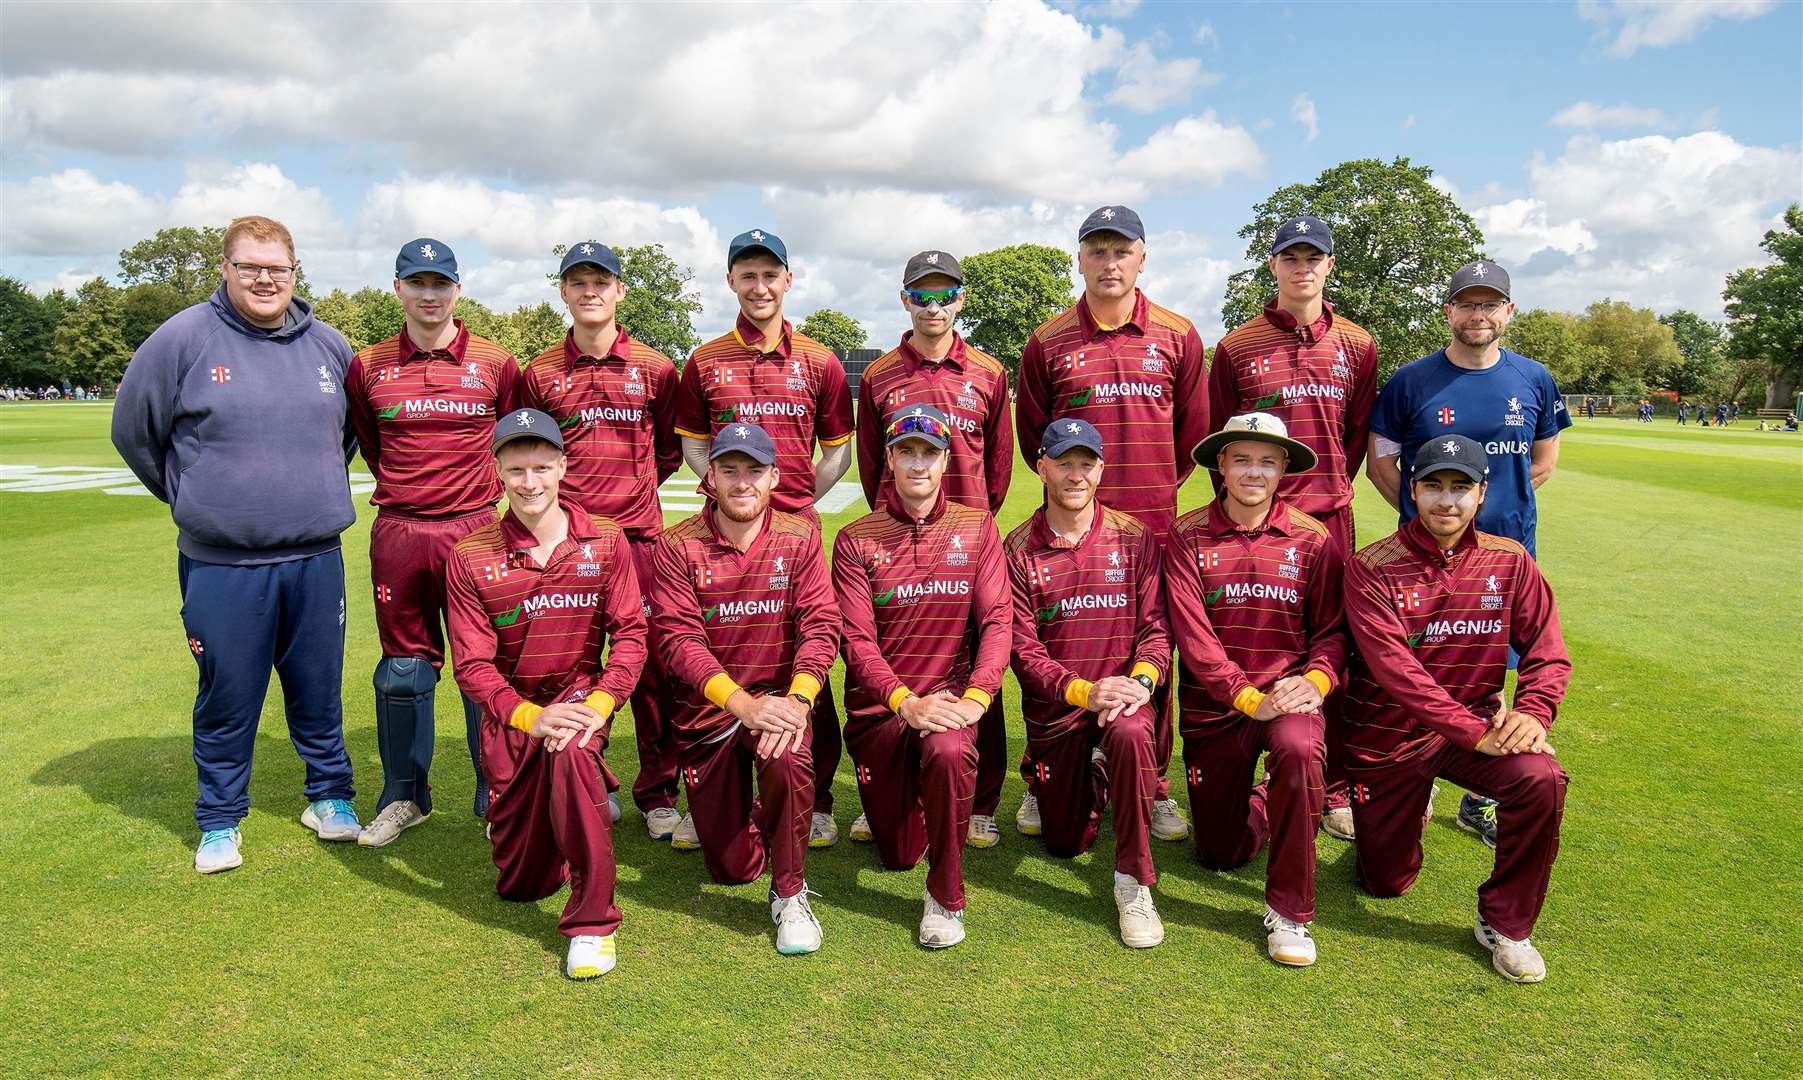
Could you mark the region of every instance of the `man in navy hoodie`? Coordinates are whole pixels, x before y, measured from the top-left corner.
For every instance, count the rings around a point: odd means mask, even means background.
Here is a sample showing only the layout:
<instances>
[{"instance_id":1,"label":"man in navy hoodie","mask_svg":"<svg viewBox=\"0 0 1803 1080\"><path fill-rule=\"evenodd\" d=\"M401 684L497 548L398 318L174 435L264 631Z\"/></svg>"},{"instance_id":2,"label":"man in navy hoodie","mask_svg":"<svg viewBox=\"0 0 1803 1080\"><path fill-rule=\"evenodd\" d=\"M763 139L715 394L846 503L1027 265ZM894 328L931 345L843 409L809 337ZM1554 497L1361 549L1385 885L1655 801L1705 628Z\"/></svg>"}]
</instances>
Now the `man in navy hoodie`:
<instances>
[{"instance_id":1,"label":"man in navy hoodie","mask_svg":"<svg viewBox=\"0 0 1803 1080\"><path fill-rule=\"evenodd\" d=\"M224 235L221 284L210 299L172 316L137 349L121 384L112 420L112 442L142 483L170 506L178 532L178 570L187 643L200 671L193 716L197 822L202 832L194 867L204 875L241 865L239 823L247 813L252 750L272 666L281 680L290 736L306 767L304 823L324 840L355 841L361 828L352 809L352 770L343 739L341 692L345 611L340 533L354 521L346 464L356 448L342 384L353 353L340 333L312 318L310 305L292 296L297 266L291 234L277 221L255 215L232 220Z\"/></svg>"}]
</instances>

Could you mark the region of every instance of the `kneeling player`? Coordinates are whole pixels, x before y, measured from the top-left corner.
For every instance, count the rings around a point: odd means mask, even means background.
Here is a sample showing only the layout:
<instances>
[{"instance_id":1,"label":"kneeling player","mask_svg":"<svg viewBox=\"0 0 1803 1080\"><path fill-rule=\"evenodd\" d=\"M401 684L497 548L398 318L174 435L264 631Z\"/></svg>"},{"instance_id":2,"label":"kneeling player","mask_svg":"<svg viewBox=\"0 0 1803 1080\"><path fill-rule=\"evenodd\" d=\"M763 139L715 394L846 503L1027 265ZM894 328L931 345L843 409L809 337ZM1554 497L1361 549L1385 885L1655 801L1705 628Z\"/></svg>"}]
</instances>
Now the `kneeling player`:
<instances>
[{"instance_id":1,"label":"kneeling player","mask_svg":"<svg viewBox=\"0 0 1803 1080\"><path fill-rule=\"evenodd\" d=\"M1289 438L1282 421L1268 413L1235 415L1193 451L1197 463L1220 472L1219 498L1179 520L1164 564L1172 629L1182 661L1180 725L1199 860L1223 871L1246 864L1270 841L1264 921L1270 958L1290 966L1314 963L1315 836L1322 813L1326 749L1322 701L1338 684L1347 649L1342 607L1343 556L1329 529L1276 494L1284 475L1313 468L1317 457L1305 444ZM1261 751L1266 754L1266 782L1254 785L1254 768Z\"/></svg>"},{"instance_id":2,"label":"kneeling player","mask_svg":"<svg viewBox=\"0 0 1803 1080\"><path fill-rule=\"evenodd\" d=\"M1156 879L1148 840L1157 775L1153 689L1168 675L1171 651L1164 615L1159 550L1154 533L1131 517L1103 507L1094 497L1104 468L1101 435L1085 420L1058 420L1046 428L1036 467L1045 488L1045 504L1005 542L1013 600L1014 670L1019 678L1045 846L1052 854L1069 858L1090 849L1098 833L1102 806L1113 803L1115 840L1114 891L1123 943L1147 949L1163 942L1164 930L1149 889Z\"/></svg>"},{"instance_id":3,"label":"kneeling player","mask_svg":"<svg viewBox=\"0 0 1803 1080\"><path fill-rule=\"evenodd\" d=\"M809 839L815 782L809 717L839 645L839 625L817 527L804 518L770 508L771 495L780 480L773 439L757 425L732 423L712 438L704 487L709 502L701 512L664 532L656 550L653 607L665 669L676 683L673 720L692 819L707 868L717 882L743 885L771 869L770 903L779 954L811 954L821 946L821 929L808 901L803 869Z\"/></svg>"},{"instance_id":4,"label":"kneeling player","mask_svg":"<svg viewBox=\"0 0 1803 1080\"><path fill-rule=\"evenodd\" d=\"M948 459L949 419L931 405L911 405L897 412L885 427L886 460L894 485L883 493L877 510L840 530L834 544L833 581L844 626L847 679L845 740L855 764L861 800L882 864L889 869L910 869L926 854L929 866L918 940L929 949L953 946L965 938L962 854L975 793L978 723L998 693L1011 646L1010 606L1002 544L990 513L947 501L941 485Z\"/></svg>"},{"instance_id":5,"label":"kneeling player","mask_svg":"<svg viewBox=\"0 0 1803 1080\"><path fill-rule=\"evenodd\" d=\"M1551 589L1522 544L1472 527L1487 490L1488 457L1483 446L1462 435L1427 440L1414 458L1411 492L1418 515L1390 537L1359 551L1347 570L1347 617L1358 656L1347 683L1345 720L1359 884L1375 896L1398 896L1412 886L1422 863L1420 812L1436 775L1500 802L1494 871L1478 891L1477 939L1492 952L1495 970L1514 982L1539 982L1546 965L1529 937L1544 901L1557 851L1567 780L1546 739L1572 674ZM1513 705L1502 707L1510 648L1520 654Z\"/></svg>"},{"instance_id":6,"label":"kneeling player","mask_svg":"<svg viewBox=\"0 0 1803 1080\"><path fill-rule=\"evenodd\" d=\"M482 710L482 761L491 792L487 818L501 897L531 903L554 893L568 880L572 889L558 928L570 938L565 971L573 979L595 978L614 968L620 911L614 902L615 869L607 795L616 785L603 760L611 714L637 683L644 660L646 628L633 561L622 533L610 519L592 519L578 507L561 504L557 489L566 465L556 421L538 410L519 409L498 422L493 447L509 507L500 519L476 530L456 544L447 571L447 594L458 685ZM604 637L608 644L605 668L601 660Z\"/></svg>"}]
</instances>

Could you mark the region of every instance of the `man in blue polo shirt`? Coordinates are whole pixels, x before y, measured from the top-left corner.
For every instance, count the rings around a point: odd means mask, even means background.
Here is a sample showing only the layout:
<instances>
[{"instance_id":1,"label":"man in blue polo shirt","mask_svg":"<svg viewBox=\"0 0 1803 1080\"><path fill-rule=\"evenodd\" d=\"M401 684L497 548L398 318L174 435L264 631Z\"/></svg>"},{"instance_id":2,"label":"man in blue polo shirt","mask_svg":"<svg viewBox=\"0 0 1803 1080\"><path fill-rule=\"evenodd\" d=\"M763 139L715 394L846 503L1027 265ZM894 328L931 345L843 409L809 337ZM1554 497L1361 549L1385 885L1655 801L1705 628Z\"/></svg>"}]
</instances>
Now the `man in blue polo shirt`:
<instances>
[{"instance_id":1,"label":"man in blue polo shirt","mask_svg":"<svg viewBox=\"0 0 1803 1080\"><path fill-rule=\"evenodd\" d=\"M1451 434L1468 436L1486 448L1490 461L1489 487L1474 524L1479 530L1517 540L1534 555L1536 519L1535 490L1552 475L1559 455L1559 433L1573 423L1551 373L1538 362L1498 346L1514 313L1508 273L1492 261L1479 259L1454 273L1444 307L1453 336L1446 348L1400 368L1382 388L1372 414L1367 474L1405 523L1417 514L1410 492L1400 479L1411 471L1416 451L1431 439ZM1457 822L1495 848L1495 802L1466 795L1461 803Z\"/></svg>"}]
</instances>

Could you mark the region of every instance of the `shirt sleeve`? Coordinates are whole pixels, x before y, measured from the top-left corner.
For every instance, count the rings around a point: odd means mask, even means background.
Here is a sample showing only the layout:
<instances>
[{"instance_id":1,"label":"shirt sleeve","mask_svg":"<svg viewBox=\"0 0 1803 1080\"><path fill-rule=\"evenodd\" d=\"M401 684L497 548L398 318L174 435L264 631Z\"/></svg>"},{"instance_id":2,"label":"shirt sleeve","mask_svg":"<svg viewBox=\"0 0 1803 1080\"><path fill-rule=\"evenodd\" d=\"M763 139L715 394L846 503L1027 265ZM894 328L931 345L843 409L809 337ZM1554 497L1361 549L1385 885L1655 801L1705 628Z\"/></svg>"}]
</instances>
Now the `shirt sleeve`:
<instances>
[{"instance_id":1,"label":"shirt sleeve","mask_svg":"<svg viewBox=\"0 0 1803 1080\"><path fill-rule=\"evenodd\" d=\"M1370 414L1369 429L1379 435L1398 443L1404 442L1408 408L1406 381L1399 370L1380 390Z\"/></svg>"},{"instance_id":2,"label":"shirt sleeve","mask_svg":"<svg viewBox=\"0 0 1803 1080\"><path fill-rule=\"evenodd\" d=\"M712 430L707 413L705 394L701 385L700 363L692 354L680 373L675 397L674 428L676 434L706 441L712 438Z\"/></svg>"},{"instance_id":3,"label":"shirt sleeve","mask_svg":"<svg viewBox=\"0 0 1803 1080\"><path fill-rule=\"evenodd\" d=\"M654 555L655 579L652 588L653 613L658 625L657 638L665 668L679 681L699 693L715 676L726 673L726 667L712 652L703 626L698 597L681 546L666 536L658 541Z\"/></svg>"},{"instance_id":4,"label":"shirt sleeve","mask_svg":"<svg viewBox=\"0 0 1803 1080\"><path fill-rule=\"evenodd\" d=\"M823 365L815 406L815 435L822 446L829 447L840 445L853 435L853 408L850 390L843 368L837 357L829 353Z\"/></svg>"},{"instance_id":5,"label":"shirt sleeve","mask_svg":"<svg viewBox=\"0 0 1803 1080\"><path fill-rule=\"evenodd\" d=\"M1172 645L1163 579L1163 558L1160 545L1155 533L1148 529L1142 532L1136 564L1139 568L1136 586L1136 624L1133 654L1129 670L1145 663L1156 669L1156 679L1161 686L1169 681L1172 656Z\"/></svg>"},{"instance_id":6,"label":"shirt sleeve","mask_svg":"<svg viewBox=\"0 0 1803 1080\"><path fill-rule=\"evenodd\" d=\"M1163 562L1163 575L1171 632L1182 667L1205 693L1223 708L1229 708L1243 690L1253 685L1242 669L1228 657L1207 616L1199 568L1181 534L1174 532Z\"/></svg>"},{"instance_id":7,"label":"shirt sleeve","mask_svg":"<svg viewBox=\"0 0 1803 1080\"><path fill-rule=\"evenodd\" d=\"M1346 406L1345 421L1345 436L1343 448L1347 481L1356 478L1363 464L1368 448L1376 390L1378 366L1376 347L1374 341L1361 351L1353 371L1354 387Z\"/></svg>"},{"instance_id":8,"label":"shirt sleeve","mask_svg":"<svg viewBox=\"0 0 1803 1080\"><path fill-rule=\"evenodd\" d=\"M1519 656L1517 686L1512 708L1532 715L1550 727L1555 719L1570 682L1572 666L1563 638L1552 590L1532 559L1524 554L1513 599L1511 618L1511 644Z\"/></svg>"},{"instance_id":9,"label":"shirt sleeve","mask_svg":"<svg viewBox=\"0 0 1803 1080\"><path fill-rule=\"evenodd\" d=\"M606 661L597 687L611 696L616 704L616 710L627 701L638 682L647 657L648 628L641 601L641 590L635 563L624 535L615 531L611 554L612 569L603 616L603 626L607 639Z\"/></svg>"},{"instance_id":10,"label":"shirt sleeve","mask_svg":"<svg viewBox=\"0 0 1803 1080\"><path fill-rule=\"evenodd\" d=\"M362 356L353 357L345 379L348 419L353 430L363 459L373 475L380 476L378 464L380 452L379 428L367 386L367 373Z\"/></svg>"},{"instance_id":11,"label":"shirt sleeve","mask_svg":"<svg viewBox=\"0 0 1803 1080\"><path fill-rule=\"evenodd\" d=\"M856 456L860 483L869 508L876 509L882 468L884 464L881 437L882 422L874 397L871 381L867 377L860 380L856 421Z\"/></svg>"},{"instance_id":12,"label":"shirt sleeve","mask_svg":"<svg viewBox=\"0 0 1803 1080\"><path fill-rule=\"evenodd\" d=\"M455 680L462 692L482 706L484 724L504 726L525 699L512 688L495 664L498 647L498 638L483 607L470 568L454 554L448 562L446 577L446 613L452 654L455 658L453 669Z\"/></svg>"},{"instance_id":13,"label":"shirt sleeve","mask_svg":"<svg viewBox=\"0 0 1803 1080\"><path fill-rule=\"evenodd\" d=\"M1007 669L1013 633L1011 597L1001 539L992 517L984 517L973 600L973 612L977 625L975 656L969 686L983 692L992 700L1000 694L1003 675Z\"/></svg>"},{"instance_id":14,"label":"shirt sleeve","mask_svg":"<svg viewBox=\"0 0 1803 1080\"><path fill-rule=\"evenodd\" d=\"M1236 368L1226 341L1218 343L1209 366L1208 391L1210 415L1220 424L1239 412L1239 398L1235 375ZM1218 496L1223 481L1215 470L1206 470L1211 484Z\"/></svg>"},{"instance_id":15,"label":"shirt sleeve","mask_svg":"<svg viewBox=\"0 0 1803 1080\"><path fill-rule=\"evenodd\" d=\"M129 362L119 386L111 418L111 439L120 456L140 482L158 499L167 503L170 497L165 485L165 465L171 442L181 358L175 348L179 335L166 324L141 344Z\"/></svg>"},{"instance_id":16,"label":"shirt sleeve","mask_svg":"<svg viewBox=\"0 0 1803 1080\"><path fill-rule=\"evenodd\" d=\"M1541 399L1535 435L1536 441L1554 438L1564 429L1571 426L1573 421L1566 407L1551 372L1542 365L1539 374L1539 395Z\"/></svg>"},{"instance_id":17,"label":"shirt sleeve","mask_svg":"<svg viewBox=\"0 0 1803 1080\"><path fill-rule=\"evenodd\" d=\"M842 650L847 664L847 676L878 701L888 702L898 689L908 689L883 656L877 641L874 609L870 588L870 574L849 531L841 530L835 538L831 570L835 596L843 628Z\"/></svg>"},{"instance_id":18,"label":"shirt sleeve","mask_svg":"<svg viewBox=\"0 0 1803 1080\"><path fill-rule=\"evenodd\" d=\"M1408 645L1406 629L1396 614L1389 591L1377 573L1355 558L1347 569L1345 590L1347 617L1351 639L1366 669L1386 694L1413 722L1440 734L1463 749L1473 750L1489 727L1487 720L1452 699L1421 664Z\"/></svg>"},{"instance_id":19,"label":"shirt sleeve","mask_svg":"<svg viewBox=\"0 0 1803 1080\"><path fill-rule=\"evenodd\" d=\"M796 614L797 640L791 676L806 675L825 686L830 668L839 650L841 633L839 610L817 530L808 541L805 554L799 561L793 591Z\"/></svg>"},{"instance_id":20,"label":"shirt sleeve","mask_svg":"<svg viewBox=\"0 0 1803 1080\"><path fill-rule=\"evenodd\" d=\"M1015 403L1017 442L1022 457L1030 468L1036 466L1040 449L1040 440L1051 418L1049 408L1050 378L1043 347L1036 335L1030 338L1024 348L1016 381L1017 399Z\"/></svg>"},{"instance_id":21,"label":"shirt sleeve","mask_svg":"<svg viewBox=\"0 0 1803 1080\"><path fill-rule=\"evenodd\" d=\"M1011 594L1013 655L1012 666L1026 696L1048 702L1063 703L1065 690L1076 674L1053 658L1037 635L1037 619L1030 579L1031 556L1023 551L1009 554L1006 560Z\"/></svg>"},{"instance_id":22,"label":"shirt sleeve","mask_svg":"<svg viewBox=\"0 0 1803 1080\"><path fill-rule=\"evenodd\" d=\"M1210 405L1206 385L1206 364L1204 343L1193 325L1183 339L1181 362L1176 377L1174 419L1174 457L1177 483L1181 485L1196 467L1192 451L1210 432Z\"/></svg>"},{"instance_id":23,"label":"shirt sleeve","mask_svg":"<svg viewBox=\"0 0 1803 1080\"><path fill-rule=\"evenodd\" d=\"M651 413L654 456L657 475L660 484L675 474L682 464L681 441L676 429L678 379L674 365L667 361L660 365L652 388Z\"/></svg>"},{"instance_id":24,"label":"shirt sleeve","mask_svg":"<svg viewBox=\"0 0 1803 1080\"><path fill-rule=\"evenodd\" d=\"M999 512L1005 501L1011 482L1013 469L1014 437L1009 407L1008 386L1005 374L998 374L985 421L984 443L985 449L985 487L989 508L992 514Z\"/></svg>"},{"instance_id":25,"label":"shirt sleeve","mask_svg":"<svg viewBox=\"0 0 1803 1080\"><path fill-rule=\"evenodd\" d=\"M1345 557L1338 544L1329 539L1323 539L1304 600L1309 630L1309 649L1305 670L1318 670L1327 676L1332 689L1342 688L1349 649L1346 626L1344 597Z\"/></svg>"}]
</instances>

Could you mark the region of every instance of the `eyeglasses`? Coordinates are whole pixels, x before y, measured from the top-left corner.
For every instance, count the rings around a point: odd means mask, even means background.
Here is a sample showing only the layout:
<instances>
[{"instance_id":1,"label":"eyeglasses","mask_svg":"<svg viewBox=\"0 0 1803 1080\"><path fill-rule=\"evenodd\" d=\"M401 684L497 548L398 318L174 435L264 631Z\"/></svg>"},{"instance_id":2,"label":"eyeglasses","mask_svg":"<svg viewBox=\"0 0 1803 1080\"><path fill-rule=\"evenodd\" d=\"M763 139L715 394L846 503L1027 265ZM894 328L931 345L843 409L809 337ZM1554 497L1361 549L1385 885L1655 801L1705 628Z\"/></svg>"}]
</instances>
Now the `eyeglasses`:
<instances>
[{"instance_id":1,"label":"eyeglasses","mask_svg":"<svg viewBox=\"0 0 1803 1080\"><path fill-rule=\"evenodd\" d=\"M1486 316L1493 316L1508 306L1509 301L1488 301L1486 302L1455 302L1451 305L1455 313L1462 316L1474 313L1480 313Z\"/></svg>"},{"instance_id":2,"label":"eyeglasses","mask_svg":"<svg viewBox=\"0 0 1803 1080\"><path fill-rule=\"evenodd\" d=\"M948 439L949 433L946 425L936 417L923 414L919 415L910 414L895 419L888 426L887 435L890 440L905 436L916 435L943 440Z\"/></svg>"},{"instance_id":3,"label":"eyeglasses","mask_svg":"<svg viewBox=\"0 0 1803 1080\"><path fill-rule=\"evenodd\" d=\"M949 305L960 297L963 291L962 285L935 290L905 289L911 305L923 308L936 304L942 307Z\"/></svg>"},{"instance_id":4,"label":"eyeglasses","mask_svg":"<svg viewBox=\"0 0 1803 1080\"><path fill-rule=\"evenodd\" d=\"M273 283L279 284L289 282L298 268L297 265L282 265L270 266L248 263L229 261L229 265L233 267L239 280L243 282L253 282L265 273Z\"/></svg>"}]
</instances>

